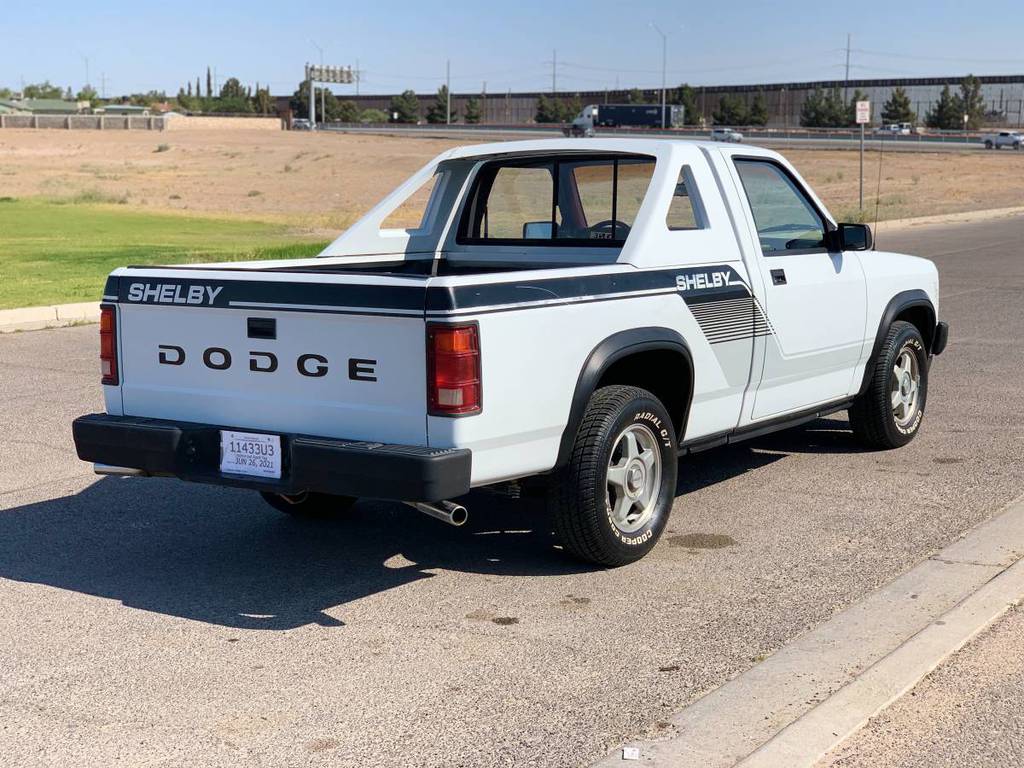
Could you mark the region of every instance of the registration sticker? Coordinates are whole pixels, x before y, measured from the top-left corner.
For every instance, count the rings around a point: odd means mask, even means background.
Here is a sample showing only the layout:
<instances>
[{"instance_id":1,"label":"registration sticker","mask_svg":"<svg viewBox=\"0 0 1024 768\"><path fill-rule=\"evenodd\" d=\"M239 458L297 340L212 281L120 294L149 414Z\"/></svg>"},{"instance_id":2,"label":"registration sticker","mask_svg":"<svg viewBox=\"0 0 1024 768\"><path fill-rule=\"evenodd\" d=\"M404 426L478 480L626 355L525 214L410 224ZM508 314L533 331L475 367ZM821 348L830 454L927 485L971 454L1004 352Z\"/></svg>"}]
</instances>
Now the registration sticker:
<instances>
[{"instance_id":1,"label":"registration sticker","mask_svg":"<svg viewBox=\"0 0 1024 768\"><path fill-rule=\"evenodd\" d=\"M222 430L220 434L221 440L221 454L220 471L225 474L246 475L267 478L280 479L282 466L280 436Z\"/></svg>"}]
</instances>

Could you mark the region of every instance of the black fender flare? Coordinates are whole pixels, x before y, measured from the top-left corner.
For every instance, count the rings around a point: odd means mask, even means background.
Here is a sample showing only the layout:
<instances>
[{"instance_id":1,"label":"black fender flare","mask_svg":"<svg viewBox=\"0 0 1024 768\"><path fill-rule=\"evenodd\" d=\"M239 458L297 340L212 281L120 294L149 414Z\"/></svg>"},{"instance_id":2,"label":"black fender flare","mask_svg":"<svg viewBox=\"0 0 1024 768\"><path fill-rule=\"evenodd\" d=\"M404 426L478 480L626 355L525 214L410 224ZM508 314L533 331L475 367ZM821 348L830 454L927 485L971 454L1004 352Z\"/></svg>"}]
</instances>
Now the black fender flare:
<instances>
[{"instance_id":1,"label":"black fender flare","mask_svg":"<svg viewBox=\"0 0 1024 768\"><path fill-rule=\"evenodd\" d=\"M668 350L676 352L685 358L689 375L687 382L679 382L687 386L687 398L681 421L678 427L678 441L682 441L692 404L694 371L692 354L684 338L676 331L663 327L642 327L618 332L601 341L589 354L580 372L573 395L569 416L561 437L558 454L554 469L559 469L568 463L579 427L591 396L597 387L602 375L617 361L633 354L654 350Z\"/></svg>"},{"instance_id":2,"label":"black fender flare","mask_svg":"<svg viewBox=\"0 0 1024 768\"><path fill-rule=\"evenodd\" d=\"M918 307L925 307L930 313L930 330L922 329L926 347L930 349L930 339L934 332L937 321L936 312L933 304L926 292L920 289L914 289L897 293L887 304L879 322L873 347L865 368L858 395L863 394L869 386L873 371L889 328L899 314L908 309Z\"/></svg>"}]
</instances>

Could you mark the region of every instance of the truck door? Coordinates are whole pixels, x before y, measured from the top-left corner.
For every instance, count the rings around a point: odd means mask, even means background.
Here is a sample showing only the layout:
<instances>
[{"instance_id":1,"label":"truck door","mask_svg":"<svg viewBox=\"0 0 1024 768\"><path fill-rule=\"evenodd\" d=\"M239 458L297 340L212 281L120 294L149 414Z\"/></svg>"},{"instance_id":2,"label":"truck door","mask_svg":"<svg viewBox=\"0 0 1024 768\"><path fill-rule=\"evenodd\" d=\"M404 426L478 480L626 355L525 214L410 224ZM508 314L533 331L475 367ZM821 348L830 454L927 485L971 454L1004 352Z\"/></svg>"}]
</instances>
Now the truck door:
<instances>
[{"instance_id":1,"label":"truck door","mask_svg":"<svg viewBox=\"0 0 1024 768\"><path fill-rule=\"evenodd\" d=\"M734 156L733 164L742 196L747 204L747 224L758 245L755 269L761 272L761 296L769 326L764 343L763 367L751 410L752 420L768 418L844 398L853 391L853 375L861 355L866 318L866 281L856 252L831 252L827 245L828 222L797 179L784 165L768 158Z\"/></svg>"}]
</instances>

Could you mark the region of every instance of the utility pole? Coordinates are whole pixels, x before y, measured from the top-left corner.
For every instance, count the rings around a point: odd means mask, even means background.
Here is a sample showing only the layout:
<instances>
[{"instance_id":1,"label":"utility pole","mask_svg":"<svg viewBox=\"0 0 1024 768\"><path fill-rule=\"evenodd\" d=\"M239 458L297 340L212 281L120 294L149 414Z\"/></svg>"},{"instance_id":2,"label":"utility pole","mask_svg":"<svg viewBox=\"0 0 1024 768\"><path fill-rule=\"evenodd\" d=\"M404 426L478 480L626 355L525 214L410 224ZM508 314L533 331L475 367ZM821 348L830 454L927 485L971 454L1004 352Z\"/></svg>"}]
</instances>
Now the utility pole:
<instances>
[{"instance_id":1,"label":"utility pole","mask_svg":"<svg viewBox=\"0 0 1024 768\"><path fill-rule=\"evenodd\" d=\"M360 82L361 76L360 63L358 57L356 60L355 83L355 95L359 97L360 89Z\"/></svg>"},{"instance_id":2,"label":"utility pole","mask_svg":"<svg viewBox=\"0 0 1024 768\"><path fill-rule=\"evenodd\" d=\"M90 65L88 56L83 54L82 57L84 61L85 65L86 79L85 84L87 87L90 83Z\"/></svg>"},{"instance_id":3,"label":"utility pole","mask_svg":"<svg viewBox=\"0 0 1024 768\"><path fill-rule=\"evenodd\" d=\"M321 88L320 97L321 102L320 107L320 111L321 121L325 121L325 110L324 106L325 94L325 88ZM309 41L317 48L320 58L320 66L321 74L323 71L324 61L323 54L323 50L314 40Z\"/></svg>"},{"instance_id":4,"label":"utility pole","mask_svg":"<svg viewBox=\"0 0 1024 768\"><path fill-rule=\"evenodd\" d=\"M557 51L553 49L552 68L552 94L555 95L557 91L557 77L556 73L557 65Z\"/></svg>"},{"instance_id":5,"label":"utility pole","mask_svg":"<svg viewBox=\"0 0 1024 768\"><path fill-rule=\"evenodd\" d=\"M844 91L844 105L848 97L848 86L850 71L850 54L851 34L848 32L846 50L845 70Z\"/></svg>"},{"instance_id":6,"label":"utility pole","mask_svg":"<svg viewBox=\"0 0 1024 768\"><path fill-rule=\"evenodd\" d=\"M652 21L649 25L662 37L662 69L661 92L661 126L663 130L666 128L666 75L667 49L667 35Z\"/></svg>"},{"instance_id":7,"label":"utility pole","mask_svg":"<svg viewBox=\"0 0 1024 768\"><path fill-rule=\"evenodd\" d=\"M106 99L106 82L105 73L101 73L101 98Z\"/></svg>"},{"instance_id":8,"label":"utility pole","mask_svg":"<svg viewBox=\"0 0 1024 768\"><path fill-rule=\"evenodd\" d=\"M479 120L482 124L487 122L487 83L485 79L482 84L482 90L481 107L479 115Z\"/></svg>"},{"instance_id":9,"label":"utility pole","mask_svg":"<svg viewBox=\"0 0 1024 768\"><path fill-rule=\"evenodd\" d=\"M451 125L451 100L450 77L450 59L446 61L446 125Z\"/></svg>"}]
</instances>

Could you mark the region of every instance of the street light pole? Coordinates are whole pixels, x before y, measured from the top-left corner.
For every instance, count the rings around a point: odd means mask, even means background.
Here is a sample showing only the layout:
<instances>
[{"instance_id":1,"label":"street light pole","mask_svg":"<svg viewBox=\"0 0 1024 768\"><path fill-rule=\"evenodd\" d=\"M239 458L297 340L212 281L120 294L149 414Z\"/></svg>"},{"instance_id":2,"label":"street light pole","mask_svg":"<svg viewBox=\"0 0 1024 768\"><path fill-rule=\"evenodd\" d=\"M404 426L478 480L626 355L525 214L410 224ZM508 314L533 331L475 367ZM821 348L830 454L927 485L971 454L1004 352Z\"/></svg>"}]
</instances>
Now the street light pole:
<instances>
[{"instance_id":1,"label":"street light pole","mask_svg":"<svg viewBox=\"0 0 1024 768\"><path fill-rule=\"evenodd\" d=\"M321 95L320 114L320 118L322 122L326 122L325 117L324 103L325 97L325 89L321 89L320 97ZM320 69L322 74L324 63L323 50L314 40L310 41L319 52L320 58Z\"/></svg>"},{"instance_id":2,"label":"street light pole","mask_svg":"<svg viewBox=\"0 0 1024 768\"><path fill-rule=\"evenodd\" d=\"M663 130L667 127L666 112L666 75L667 53L667 36L654 22L650 22L650 26L662 37L662 62L661 95L661 126Z\"/></svg>"}]
</instances>

